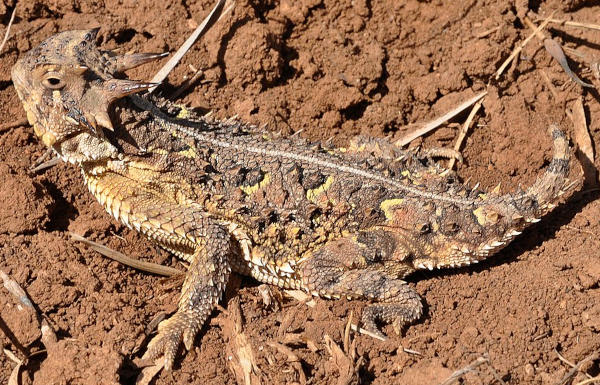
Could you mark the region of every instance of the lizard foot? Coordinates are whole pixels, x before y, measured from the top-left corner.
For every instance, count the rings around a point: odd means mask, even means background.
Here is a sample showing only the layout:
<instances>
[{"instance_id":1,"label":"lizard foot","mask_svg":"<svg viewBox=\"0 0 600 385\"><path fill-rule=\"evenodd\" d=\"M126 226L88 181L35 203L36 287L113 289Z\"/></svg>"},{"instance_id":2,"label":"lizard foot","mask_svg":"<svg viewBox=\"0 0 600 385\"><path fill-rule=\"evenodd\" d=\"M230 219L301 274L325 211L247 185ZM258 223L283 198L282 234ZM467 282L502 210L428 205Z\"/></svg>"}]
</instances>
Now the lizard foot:
<instances>
[{"instance_id":1,"label":"lizard foot","mask_svg":"<svg viewBox=\"0 0 600 385\"><path fill-rule=\"evenodd\" d=\"M400 334L405 326L419 318L422 314L423 310L423 306L420 298L416 292L407 285L395 287L402 290L393 297L394 302L388 303L375 303L367 306L363 311L361 321L363 328L384 339L386 338L377 325L378 322L392 325L396 333Z\"/></svg>"},{"instance_id":2,"label":"lizard foot","mask_svg":"<svg viewBox=\"0 0 600 385\"><path fill-rule=\"evenodd\" d=\"M158 327L158 333L150 342L146 352L142 358L151 360L158 363L158 359L162 356L163 362L163 366L167 371L171 370L181 342L183 342L187 350L191 349L196 335L199 329L199 325L193 314L178 311L171 317L161 322Z\"/></svg>"}]
</instances>

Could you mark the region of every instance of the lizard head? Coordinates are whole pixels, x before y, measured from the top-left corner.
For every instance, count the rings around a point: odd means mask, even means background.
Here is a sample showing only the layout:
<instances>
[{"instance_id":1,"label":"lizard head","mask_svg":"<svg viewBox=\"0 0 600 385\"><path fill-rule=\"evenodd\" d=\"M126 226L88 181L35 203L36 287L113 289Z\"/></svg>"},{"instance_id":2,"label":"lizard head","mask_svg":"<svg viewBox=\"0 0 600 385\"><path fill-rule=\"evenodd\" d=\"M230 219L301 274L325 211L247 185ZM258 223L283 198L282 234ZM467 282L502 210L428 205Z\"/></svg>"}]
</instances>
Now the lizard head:
<instances>
[{"instance_id":1,"label":"lizard head","mask_svg":"<svg viewBox=\"0 0 600 385\"><path fill-rule=\"evenodd\" d=\"M98 29L61 32L49 38L20 58L12 68L12 77L15 88L25 108L29 122L33 125L36 134L46 146L54 149L64 160L77 163L104 158L114 158L118 151L104 138L103 129L114 130L109 113L111 104L119 98L149 89L157 84L115 78L120 72L163 56L151 54L138 54L119 56L97 49L95 42Z\"/></svg>"}]
</instances>

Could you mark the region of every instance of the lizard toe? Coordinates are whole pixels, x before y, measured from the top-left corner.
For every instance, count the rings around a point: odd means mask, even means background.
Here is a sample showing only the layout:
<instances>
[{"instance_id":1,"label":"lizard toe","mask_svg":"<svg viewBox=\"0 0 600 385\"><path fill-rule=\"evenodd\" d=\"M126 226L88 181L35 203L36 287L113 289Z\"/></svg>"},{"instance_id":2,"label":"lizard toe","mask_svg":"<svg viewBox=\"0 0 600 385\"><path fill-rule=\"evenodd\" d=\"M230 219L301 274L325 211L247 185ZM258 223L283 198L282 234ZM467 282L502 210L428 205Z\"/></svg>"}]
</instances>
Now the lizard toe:
<instances>
[{"instance_id":1,"label":"lizard toe","mask_svg":"<svg viewBox=\"0 0 600 385\"><path fill-rule=\"evenodd\" d=\"M382 339L386 338L377 326L377 322L388 324L392 324L394 330L397 334L401 334L403 328L420 317L422 314L423 308L421 303L417 296L417 301L413 301L408 304L404 303L378 303L367 306L363 311L361 322L364 328Z\"/></svg>"},{"instance_id":2,"label":"lizard toe","mask_svg":"<svg viewBox=\"0 0 600 385\"><path fill-rule=\"evenodd\" d=\"M193 322L189 322L189 318L184 314L178 312L170 318L161 322L158 328L158 333L150 342L146 352L143 357L158 362L162 356L164 369L168 371L171 370L182 341L188 350L191 348L197 329Z\"/></svg>"}]
</instances>

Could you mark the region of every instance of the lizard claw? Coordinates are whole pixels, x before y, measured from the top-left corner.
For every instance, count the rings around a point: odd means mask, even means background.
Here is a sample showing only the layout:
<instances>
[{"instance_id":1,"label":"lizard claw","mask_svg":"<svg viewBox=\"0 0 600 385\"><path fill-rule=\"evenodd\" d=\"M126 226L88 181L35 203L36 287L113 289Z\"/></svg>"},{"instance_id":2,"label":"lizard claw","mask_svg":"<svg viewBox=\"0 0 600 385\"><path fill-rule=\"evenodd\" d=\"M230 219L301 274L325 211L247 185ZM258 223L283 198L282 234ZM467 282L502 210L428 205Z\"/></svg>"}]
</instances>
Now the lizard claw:
<instances>
[{"instance_id":1,"label":"lizard claw","mask_svg":"<svg viewBox=\"0 0 600 385\"><path fill-rule=\"evenodd\" d=\"M419 298L415 295L415 300L410 305L395 303L378 303L367 306L363 311L361 322L364 328L378 337L382 339L388 339L377 326L377 321L389 324L392 324L395 332L400 335L404 327L418 318L422 315L423 308Z\"/></svg>"},{"instance_id":2,"label":"lizard claw","mask_svg":"<svg viewBox=\"0 0 600 385\"><path fill-rule=\"evenodd\" d=\"M182 312L178 312L171 317L161 322L158 327L158 333L149 343L147 350L142 359L149 359L159 364L159 359L162 355L163 365L164 369L168 371L172 369L181 341L188 351L193 345L194 339L198 330L197 322L196 322L186 314Z\"/></svg>"}]
</instances>

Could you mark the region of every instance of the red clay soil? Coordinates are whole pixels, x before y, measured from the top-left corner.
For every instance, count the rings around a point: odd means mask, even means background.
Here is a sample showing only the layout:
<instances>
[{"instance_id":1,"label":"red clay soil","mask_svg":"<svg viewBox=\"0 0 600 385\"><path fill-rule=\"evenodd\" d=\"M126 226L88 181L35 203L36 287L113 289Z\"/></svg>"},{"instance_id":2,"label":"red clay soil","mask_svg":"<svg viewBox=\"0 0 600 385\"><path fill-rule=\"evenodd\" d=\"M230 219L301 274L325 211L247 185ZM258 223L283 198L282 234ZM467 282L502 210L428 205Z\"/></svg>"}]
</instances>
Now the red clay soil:
<instances>
[{"instance_id":1,"label":"red clay soil","mask_svg":"<svg viewBox=\"0 0 600 385\"><path fill-rule=\"evenodd\" d=\"M575 85L535 38L498 81L493 80L495 70L530 32L523 19L556 13L554 18L599 23L599 1L519 1L490 0L450 2L435 1L238 0L234 10L197 43L173 72L163 90L168 97L196 68L204 71L202 78L178 100L222 118L233 116L275 131L343 144L356 133L397 139L413 128L408 124L431 120L487 87L489 93L462 150L466 162L457 166L461 178L479 182L488 190L500 182L504 193L532 183L547 164L552 152L545 128L554 121L573 134L573 125L565 112L582 96L592 140L600 144L600 98L598 92ZM353 364L326 347L329 338L341 347L348 316L358 319L365 302L316 300L314 308L284 296L282 307L264 305L259 284L248 278L234 279L222 304L227 312L216 311L191 351L177 361L174 372L158 374L155 384L245 384L239 360L241 345L251 352L255 364L248 378L252 383L277 384L437 384L481 356L490 360L462 378L464 384L558 384L571 368L558 355L575 364L600 349L600 203L595 174L579 192L486 263L453 271L415 273L409 280L426 302L425 316L397 337L390 326L384 330L392 337L386 342L350 333L356 345L357 374L352 380ZM23 308L6 290L0 287L0 343L22 360L29 353L48 349L27 359L21 369L22 384L133 384L140 371L135 364L146 347L145 330L159 312L175 310L178 285L109 261L82 244L72 241L67 232L76 232L133 257L182 268L174 258L110 218L86 190L76 167L63 164L35 173L29 169L46 150L28 125L0 129L0 269L19 282L55 331L59 342L44 346L40 340L40 324L33 313ZM19 2L11 36L0 55L0 127L25 117L9 77L17 57L57 31L102 26L99 38L104 48L152 52L175 51L214 4L213 0L31 0ZM600 31L550 25L548 32L563 45L600 58ZM410 146L452 147L466 113ZM570 65L586 81L599 85L584 59L571 55ZM600 374L598 359L586 363L571 379L575 383ZM0 353L0 383L6 383L16 363ZM162 63L131 71L130 77L148 80ZM0 2L0 18L5 28L16 0ZM233 319L240 304L241 318ZM273 288L276 299L283 293Z\"/></svg>"}]
</instances>

